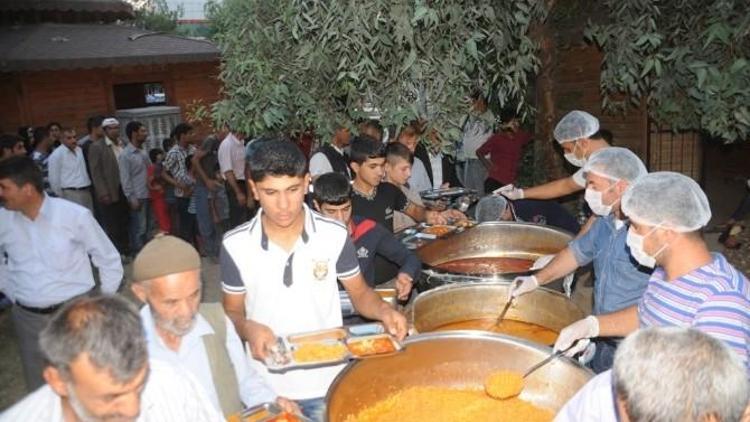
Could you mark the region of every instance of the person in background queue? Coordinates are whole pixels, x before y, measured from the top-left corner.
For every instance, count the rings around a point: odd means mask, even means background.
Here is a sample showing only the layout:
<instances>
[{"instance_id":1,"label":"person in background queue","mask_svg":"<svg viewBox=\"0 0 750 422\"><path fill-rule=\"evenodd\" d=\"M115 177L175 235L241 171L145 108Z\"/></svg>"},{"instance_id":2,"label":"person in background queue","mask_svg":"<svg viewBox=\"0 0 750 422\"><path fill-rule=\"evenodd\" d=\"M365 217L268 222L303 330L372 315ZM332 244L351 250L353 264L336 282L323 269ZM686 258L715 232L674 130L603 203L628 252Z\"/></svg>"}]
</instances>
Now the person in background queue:
<instances>
[{"instance_id":1,"label":"person in background queue","mask_svg":"<svg viewBox=\"0 0 750 422\"><path fill-rule=\"evenodd\" d=\"M4 160L13 156L22 156L26 155L26 152L23 139L14 135L4 134L0 136L0 160Z\"/></svg>"},{"instance_id":2,"label":"person in background queue","mask_svg":"<svg viewBox=\"0 0 750 422\"><path fill-rule=\"evenodd\" d=\"M410 175L407 182L410 189L418 195L421 191L432 189L432 184L425 165L422 160L415 156L415 152L418 146L422 128L420 122L412 122L401 130L395 141L406 147L412 155L411 160L411 168Z\"/></svg>"},{"instance_id":3,"label":"person in background queue","mask_svg":"<svg viewBox=\"0 0 750 422\"><path fill-rule=\"evenodd\" d=\"M356 138L352 141L350 149L351 167L356 175L352 185L353 189L352 202L353 214L374 220L393 232L393 211L402 211L416 221L421 222L425 221L431 224L445 224L450 218L459 220L467 218L459 210L431 211L409 202L399 188L390 183L382 181L384 175L385 155L384 148L368 139Z\"/></svg>"},{"instance_id":4,"label":"person in background queue","mask_svg":"<svg viewBox=\"0 0 750 422\"><path fill-rule=\"evenodd\" d=\"M240 413L244 407L250 407L267 402L275 402L287 411L298 412L296 404L276 395L260 374L250 368L242 343L219 303L201 303L201 261L198 253L193 246L176 237L160 234L145 246L133 262L133 294L145 304L140 312L144 326L150 356L186 369L201 383L214 407L221 409L226 417Z\"/></svg>"},{"instance_id":5,"label":"person in background queue","mask_svg":"<svg viewBox=\"0 0 750 422\"><path fill-rule=\"evenodd\" d=\"M582 169L587 180L586 199L593 212L599 216L588 231L574 240L553 258L551 262L534 275L517 277L510 291L511 298L533 291L538 287L571 273L578 268L593 262L595 277L594 284L593 315L607 314L627 308L639 302L646 288L651 271L630 258L630 252L626 244L628 229L621 205L621 199L630 187L647 174L647 170L639 158L628 149L612 147L598 153L589 160ZM590 365L595 372L600 373L610 368L618 342L612 339L602 339L595 343L596 350Z\"/></svg>"},{"instance_id":6,"label":"person in background queue","mask_svg":"<svg viewBox=\"0 0 750 422\"><path fill-rule=\"evenodd\" d=\"M400 300L407 300L414 280L420 274L421 262L415 254L410 251L385 228L372 220L352 215L351 186L343 175L332 173L320 176L313 184L313 200L316 210L325 216L337 220L346 226L356 249L360 268L367 284L371 287L377 286L375 278L375 256L379 255L396 264L400 267L396 280L397 295Z\"/></svg>"},{"instance_id":7,"label":"person in background queue","mask_svg":"<svg viewBox=\"0 0 750 422\"><path fill-rule=\"evenodd\" d=\"M319 176L331 172L335 172L340 173L351 179L348 163L348 158L343 150L348 146L351 139L351 135L349 129L342 124L336 130L330 143L325 144L320 147L316 153L312 155L309 165L310 173L313 180Z\"/></svg>"},{"instance_id":8,"label":"person in background queue","mask_svg":"<svg viewBox=\"0 0 750 422\"><path fill-rule=\"evenodd\" d=\"M154 221L148 186L148 168L151 163L149 156L143 146L148 136L148 131L144 124L137 121L131 121L126 126L126 135L129 141L118 158L120 177L123 192L129 207L129 222L128 229L131 253L133 257L137 254L147 241L154 226Z\"/></svg>"},{"instance_id":9,"label":"person in background queue","mask_svg":"<svg viewBox=\"0 0 750 422\"><path fill-rule=\"evenodd\" d=\"M555 345L555 350L564 350L580 339L568 354L575 354L592 338L625 336L640 328L654 326L694 327L723 341L739 355L748 370L750 347L750 284L745 276L737 270L720 253L711 253L702 237L701 230L710 221L711 213L707 197L696 182L686 176L671 172L655 172L645 176L633 184L623 197L621 209L631 222L626 241L632 257L642 265L656 269L649 280L647 289L638 303L616 312L590 316L563 329Z\"/></svg>"},{"instance_id":10,"label":"person in background queue","mask_svg":"<svg viewBox=\"0 0 750 422\"><path fill-rule=\"evenodd\" d=\"M485 192L492 192L501 187L515 182L518 168L522 160L523 148L532 140L532 135L521 128L519 119L514 115L507 115L501 131L494 134L476 150L476 155L480 162L486 167L488 175L484 182Z\"/></svg>"},{"instance_id":11,"label":"person in background queue","mask_svg":"<svg viewBox=\"0 0 750 422\"><path fill-rule=\"evenodd\" d=\"M91 181L87 171L84 153L81 147L77 145L75 129L67 128L62 128L61 146L53 151L48 160L48 174L51 191L58 197L74 202L88 209L93 215L94 209L91 188Z\"/></svg>"},{"instance_id":12,"label":"person in background queue","mask_svg":"<svg viewBox=\"0 0 750 422\"><path fill-rule=\"evenodd\" d=\"M223 179L227 182L225 187L229 203L229 209L230 213L229 224L232 228L244 223L248 220L251 207L255 207L252 199L248 194L246 179L245 140L245 135L231 130L227 124L218 131L217 136L220 141L218 152L218 162Z\"/></svg>"},{"instance_id":13,"label":"person in background queue","mask_svg":"<svg viewBox=\"0 0 750 422\"><path fill-rule=\"evenodd\" d=\"M423 208L424 204L418 191L412 188L409 182L411 178L413 167L415 161L414 156L408 148L401 143L395 142L387 145L385 151L386 160L384 167L385 176L384 181L398 187L410 203ZM394 232L398 232L406 228L411 227L417 224L410 216L401 211L395 210L393 220Z\"/></svg>"},{"instance_id":14,"label":"person in background queue","mask_svg":"<svg viewBox=\"0 0 750 422\"><path fill-rule=\"evenodd\" d=\"M575 167L582 168L593 153L610 146L609 142L599 135L600 126L597 118L583 111L574 110L565 115L558 123L554 130L554 136L562 148L566 160ZM554 199L580 191L586 187L586 181L583 171L580 169L571 176L541 185L525 189L519 188L512 184L501 187L497 191L512 200L521 199Z\"/></svg>"},{"instance_id":15,"label":"person in background queue","mask_svg":"<svg viewBox=\"0 0 750 422\"><path fill-rule=\"evenodd\" d=\"M0 162L0 199L4 207L0 210L0 256L6 256L7 262L2 288L4 292L15 304L12 309L12 319L19 346L24 378L29 392L42 385L43 358L38 343L38 335L54 311L73 298L90 292L95 286L91 262L98 269L100 289L106 293L113 293L119 288L123 275L123 268L118 253L89 210L70 201L47 196L44 192L41 172L29 157L13 157Z\"/></svg>"},{"instance_id":16,"label":"person in background queue","mask_svg":"<svg viewBox=\"0 0 750 422\"><path fill-rule=\"evenodd\" d=\"M218 153L221 149L221 145L226 141L232 142L229 138L226 131L221 131L214 135L209 135L196 150L191 161L191 167L195 172L194 203L197 226L201 239L201 251L203 256L218 258L221 236L223 232L214 221L212 207L215 198L219 195L219 191L226 192L221 173ZM241 169L244 177L244 145L240 145L243 165ZM245 184L244 179L240 180L234 179L244 189ZM235 172L231 168L226 172L231 173L233 178ZM242 206L242 210L246 213L246 206ZM235 148L233 153L238 152ZM229 214L231 219L231 208Z\"/></svg>"},{"instance_id":17,"label":"person in background queue","mask_svg":"<svg viewBox=\"0 0 750 422\"><path fill-rule=\"evenodd\" d=\"M455 157L443 151L444 145L442 137L436 128L432 127L427 129L426 142L418 142L414 151L414 156L420 159L424 165L431 184L433 189L453 187L462 187L457 175ZM427 124L424 121L422 125Z\"/></svg>"},{"instance_id":18,"label":"person in background queue","mask_svg":"<svg viewBox=\"0 0 750 422\"><path fill-rule=\"evenodd\" d=\"M61 145L62 137L62 130L63 126L58 122L53 121L47 124L46 128L50 138L50 148L55 149Z\"/></svg>"},{"instance_id":19,"label":"person in background queue","mask_svg":"<svg viewBox=\"0 0 750 422\"><path fill-rule=\"evenodd\" d=\"M361 122L358 127L358 133L359 137L367 137L379 144L383 143L383 128L381 124L376 120L372 119L368 119Z\"/></svg>"},{"instance_id":20,"label":"person in background queue","mask_svg":"<svg viewBox=\"0 0 750 422\"><path fill-rule=\"evenodd\" d=\"M474 190L484 196L484 182L487 176L486 168L477 158L476 150L487 141L494 131L493 126L496 118L488 108L486 99L482 91L475 91L470 95L471 109L462 124L461 134L456 146L457 163L459 179L466 188Z\"/></svg>"},{"instance_id":21,"label":"person in background queue","mask_svg":"<svg viewBox=\"0 0 750 422\"><path fill-rule=\"evenodd\" d=\"M525 222L556 227L572 234L579 233L580 227L575 217L565 207L554 201L530 200L523 200L509 201L503 196L490 195L480 199L475 209L475 218L477 222L494 221L510 221Z\"/></svg>"},{"instance_id":22,"label":"person in background queue","mask_svg":"<svg viewBox=\"0 0 750 422\"><path fill-rule=\"evenodd\" d=\"M195 152L193 127L186 123L180 123L172 131L175 144L167 152L162 167L167 171L162 173L163 178L174 187L176 223L176 232L184 241L193 242L195 237L193 219L188 210L192 193L194 181L187 169L186 162L188 156L192 156ZM175 223L174 217L171 222Z\"/></svg>"},{"instance_id":23,"label":"person in background queue","mask_svg":"<svg viewBox=\"0 0 750 422\"><path fill-rule=\"evenodd\" d=\"M401 339L406 335L406 319L380 298L366 283L360 271L355 249L343 224L312 212L303 202L311 182L304 155L294 143L280 139L268 139L261 142L249 161L251 189L262 207L255 218L227 233L224 238L220 260L220 273L224 294L223 303L227 314L234 323L241 338L249 342L252 357L251 365L263 374L277 393L298 402L304 414L315 420L323 420L325 412L324 396L334 378L344 366L340 365L311 369L295 369L280 373L270 373L262 362L280 335L338 327L342 322L337 280L344 286L359 314L367 318L382 321L387 330Z\"/></svg>"},{"instance_id":24,"label":"person in background queue","mask_svg":"<svg viewBox=\"0 0 750 422\"><path fill-rule=\"evenodd\" d=\"M555 418L555 422L633 422L648 421L671 422L725 422L746 420L743 416L750 399L750 385L740 358L720 341L695 329L672 327L654 327L637 331L626 338L619 347L615 357L613 369L598 375L592 379L564 405Z\"/></svg>"},{"instance_id":25,"label":"person in background queue","mask_svg":"<svg viewBox=\"0 0 750 422\"><path fill-rule=\"evenodd\" d=\"M195 379L166 363L149 359L141 321L133 304L118 296L98 296L78 299L66 305L52 317L40 335L40 345L45 357L44 379L47 383L0 415L0 422L34 421L55 422L82 422L119 421L123 422L172 421L218 422L224 419L211 404Z\"/></svg>"},{"instance_id":26,"label":"person in background queue","mask_svg":"<svg viewBox=\"0 0 750 422\"><path fill-rule=\"evenodd\" d=\"M52 139L47 128L42 126L35 128L33 138L33 149L30 156L42 173L44 182L44 189L47 194L52 194L49 182L49 177L48 164L52 146Z\"/></svg>"},{"instance_id":27,"label":"person in background queue","mask_svg":"<svg viewBox=\"0 0 750 422\"><path fill-rule=\"evenodd\" d=\"M89 172L93 186L95 206L95 214L100 224L117 248L121 255L125 256L129 253L128 236L128 208L122 190L118 161L118 157L122 153L122 149L117 138L119 131L119 122L113 118L105 118L102 122L103 136L92 141L88 149Z\"/></svg>"}]
</instances>

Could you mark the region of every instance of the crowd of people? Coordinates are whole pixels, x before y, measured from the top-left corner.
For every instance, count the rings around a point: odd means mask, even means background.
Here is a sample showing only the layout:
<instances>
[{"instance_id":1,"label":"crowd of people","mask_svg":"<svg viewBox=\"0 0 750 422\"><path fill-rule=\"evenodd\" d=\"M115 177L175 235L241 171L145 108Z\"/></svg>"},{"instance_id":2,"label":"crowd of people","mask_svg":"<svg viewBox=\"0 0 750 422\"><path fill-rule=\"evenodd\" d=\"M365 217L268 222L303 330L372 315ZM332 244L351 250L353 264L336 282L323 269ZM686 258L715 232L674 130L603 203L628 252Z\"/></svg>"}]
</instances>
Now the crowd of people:
<instances>
[{"instance_id":1,"label":"crowd of people","mask_svg":"<svg viewBox=\"0 0 750 422\"><path fill-rule=\"evenodd\" d=\"M79 139L75 131L56 123L34 129L30 147L19 136L0 136L0 289L8 299L29 395L0 416L0 421L30 420L79 421L111 419L134 420L219 420L266 401L316 420L325 420L325 394L343 365L274 372L263 363L281 335L338 327L345 323L340 304L341 291L347 293L360 318L378 321L399 340L407 334L406 318L374 292L375 286L391 285L402 302L410 298L422 267L420 259L397 238L397 232L417 223L444 224L466 220L513 220L553 225L577 235L537 273L515 279L509 290L509 301L592 263L594 272L593 314L562 330L554 348L577 356L599 374L557 415L560 421L671 420L737 421L749 402L748 359L750 352L750 284L721 254L709 252L700 232L712 216L706 195L693 180L672 172L649 173L639 157L626 148L611 146L611 136L589 112L573 111L559 121L553 133L570 164L580 168L573 176L534 187L517 187L518 167L523 148L532 138L510 114L495 133L484 98L475 96L460 139L449 146L426 121L411 122L387 141L379 123L368 119L354 128L344 122L308 159L296 143L278 136L248 137L225 124L200 141L191 125L180 122L158 148L147 149L149 133L141 122L130 121L121 138L118 120L98 115L88 120L87 135ZM458 186L486 195L472 211L424 203L421 191ZM219 263L222 303L202 303L201 256ZM581 190L592 215L583 227L555 199ZM692 407L654 406L649 396L672 394L671 400L693 400ZM143 305L139 310L120 294L126 286ZM131 285L123 286L123 265L132 261ZM645 380L673 379L659 390Z\"/></svg>"}]
</instances>

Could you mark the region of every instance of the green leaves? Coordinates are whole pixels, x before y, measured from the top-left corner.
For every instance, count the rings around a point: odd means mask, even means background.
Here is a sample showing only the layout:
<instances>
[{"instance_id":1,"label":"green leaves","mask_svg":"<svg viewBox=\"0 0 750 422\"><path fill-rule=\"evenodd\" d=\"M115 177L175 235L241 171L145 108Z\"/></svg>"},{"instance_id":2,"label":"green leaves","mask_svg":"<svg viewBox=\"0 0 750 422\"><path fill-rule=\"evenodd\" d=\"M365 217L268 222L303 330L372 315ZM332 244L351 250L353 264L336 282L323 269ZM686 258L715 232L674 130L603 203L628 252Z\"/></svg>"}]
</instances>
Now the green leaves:
<instances>
[{"instance_id":1,"label":"green leaves","mask_svg":"<svg viewBox=\"0 0 750 422\"><path fill-rule=\"evenodd\" d=\"M522 114L533 110L526 98L528 80L538 69L537 49L528 32L531 25L544 19L546 13L543 0L513 0L508 2L443 0L370 0L366 2L305 0L225 0L220 4L211 4L211 16L216 34L215 38L223 52L222 78L224 99L213 108L216 119L229 121L251 133L266 131L289 131L311 127L324 138L339 124L376 112L381 116L383 125L400 125L417 117L425 118L445 136L455 135L467 110L463 98L478 87L495 102L517 104Z\"/></svg>"},{"instance_id":2,"label":"green leaves","mask_svg":"<svg viewBox=\"0 0 750 422\"><path fill-rule=\"evenodd\" d=\"M585 32L586 38L596 43L605 52L600 82L604 108L613 111L624 104L623 93L627 102L638 106L645 100L651 118L677 129L703 130L728 142L747 139L750 132L747 110L750 99L750 36L750 18L746 11L747 1L722 0L714 3L709 7L701 0L669 0L660 2L605 0L609 12L607 23L589 24Z\"/></svg>"}]
</instances>

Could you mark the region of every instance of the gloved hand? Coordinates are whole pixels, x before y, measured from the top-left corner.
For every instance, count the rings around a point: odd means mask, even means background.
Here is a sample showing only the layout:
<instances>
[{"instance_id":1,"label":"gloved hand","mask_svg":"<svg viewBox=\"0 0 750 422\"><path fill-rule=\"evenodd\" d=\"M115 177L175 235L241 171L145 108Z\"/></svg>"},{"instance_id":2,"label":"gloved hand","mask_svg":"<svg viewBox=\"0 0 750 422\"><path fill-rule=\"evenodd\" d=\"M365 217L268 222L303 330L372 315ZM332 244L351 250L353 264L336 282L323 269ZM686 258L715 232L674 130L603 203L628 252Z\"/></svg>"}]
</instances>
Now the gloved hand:
<instances>
[{"instance_id":1,"label":"gloved hand","mask_svg":"<svg viewBox=\"0 0 750 422\"><path fill-rule=\"evenodd\" d=\"M504 196L510 200L516 200L524 198L524 193L523 189L515 187L512 183L504 186L493 191L492 193L497 195L499 194Z\"/></svg>"},{"instance_id":2,"label":"gloved hand","mask_svg":"<svg viewBox=\"0 0 750 422\"><path fill-rule=\"evenodd\" d=\"M533 275L529 276L524 276L516 277L511 284L508 295L508 300L515 298L532 291L539 287L538 279Z\"/></svg>"},{"instance_id":3,"label":"gloved hand","mask_svg":"<svg viewBox=\"0 0 750 422\"><path fill-rule=\"evenodd\" d=\"M576 340L580 340L575 346L565 353L566 356L571 357L585 349L590 342L590 338L599 336L599 324L598 320L595 316L591 315L583 319L578 321L564 328L560 333L554 347L554 351L564 350L571 346Z\"/></svg>"}]
</instances>

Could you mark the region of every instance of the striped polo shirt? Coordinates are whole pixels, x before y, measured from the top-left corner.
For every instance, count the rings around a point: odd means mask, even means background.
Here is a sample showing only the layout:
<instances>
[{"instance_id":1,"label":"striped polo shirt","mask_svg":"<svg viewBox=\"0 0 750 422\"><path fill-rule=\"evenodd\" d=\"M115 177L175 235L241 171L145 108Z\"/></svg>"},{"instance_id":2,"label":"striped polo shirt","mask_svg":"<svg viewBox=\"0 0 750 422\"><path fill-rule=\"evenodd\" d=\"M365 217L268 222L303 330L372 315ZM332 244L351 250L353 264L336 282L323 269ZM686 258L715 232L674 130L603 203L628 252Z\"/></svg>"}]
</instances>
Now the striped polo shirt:
<instances>
[{"instance_id":1,"label":"striped polo shirt","mask_svg":"<svg viewBox=\"0 0 750 422\"><path fill-rule=\"evenodd\" d=\"M645 293L638 305L638 311L641 327L660 326L669 326L692 327L709 334L723 341L738 353L748 368L750 352L750 285L747 278L728 263L723 255L714 252L712 262L670 282L666 280L664 268L657 268L652 275Z\"/></svg>"}]
</instances>

